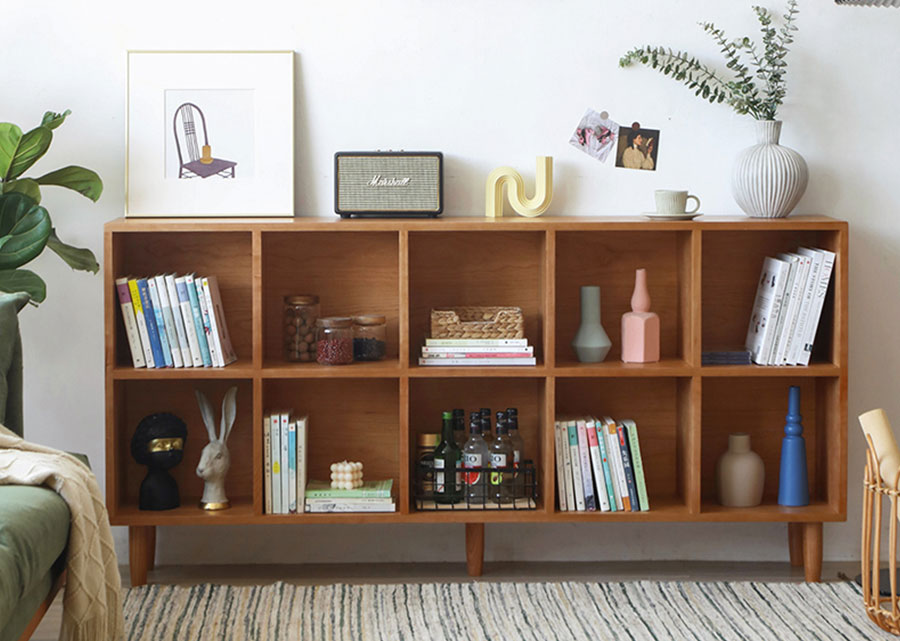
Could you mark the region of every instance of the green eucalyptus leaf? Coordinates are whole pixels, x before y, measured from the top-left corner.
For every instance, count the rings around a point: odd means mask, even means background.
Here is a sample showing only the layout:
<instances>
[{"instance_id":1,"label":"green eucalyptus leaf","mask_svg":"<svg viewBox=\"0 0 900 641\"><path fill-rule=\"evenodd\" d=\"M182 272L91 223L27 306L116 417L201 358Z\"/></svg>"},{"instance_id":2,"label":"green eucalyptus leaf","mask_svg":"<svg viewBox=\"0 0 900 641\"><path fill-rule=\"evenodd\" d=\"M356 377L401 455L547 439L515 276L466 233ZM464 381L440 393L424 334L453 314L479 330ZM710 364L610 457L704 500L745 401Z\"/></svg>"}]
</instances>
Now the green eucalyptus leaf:
<instances>
[{"instance_id":1,"label":"green eucalyptus leaf","mask_svg":"<svg viewBox=\"0 0 900 641\"><path fill-rule=\"evenodd\" d=\"M46 285L42 279L32 271L23 269L17 269L13 270L0 270L0 291L11 293L26 292L36 304L44 301L46 297Z\"/></svg>"},{"instance_id":2,"label":"green eucalyptus leaf","mask_svg":"<svg viewBox=\"0 0 900 641\"><path fill-rule=\"evenodd\" d=\"M95 273L99 272L99 264L91 250L84 248L76 248L61 241L53 228L47 242L47 247L53 251L63 259L73 269Z\"/></svg>"},{"instance_id":3,"label":"green eucalyptus leaf","mask_svg":"<svg viewBox=\"0 0 900 641\"><path fill-rule=\"evenodd\" d=\"M14 192L0 195L0 240L3 244L0 248L0 270L11 270L29 262L42 252L50 235L52 228L49 214L45 209L23 194Z\"/></svg>"},{"instance_id":4,"label":"green eucalyptus leaf","mask_svg":"<svg viewBox=\"0 0 900 641\"><path fill-rule=\"evenodd\" d=\"M19 144L22 138L22 131L17 125L10 123L0 123L0 180L4 180L15 155Z\"/></svg>"},{"instance_id":5,"label":"green eucalyptus leaf","mask_svg":"<svg viewBox=\"0 0 900 641\"><path fill-rule=\"evenodd\" d=\"M40 126L24 134L19 143L14 156L5 177L8 180L15 179L35 163L48 149L52 140L52 132L48 127Z\"/></svg>"},{"instance_id":6,"label":"green eucalyptus leaf","mask_svg":"<svg viewBox=\"0 0 900 641\"><path fill-rule=\"evenodd\" d=\"M102 181L96 172L79 166L70 166L51 172L38 178L37 182L42 185L57 185L76 191L95 202L99 199L103 189Z\"/></svg>"},{"instance_id":7,"label":"green eucalyptus leaf","mask_svg":"<svg viewBox=\"0 0 900 641\"><path fill-rule=\"evenodd\" d=\"M23 194L34 200L36 204L40 203L41 197L40 186L35 180L27 178L21 178L5 182L2 184L2 193L12 193L14 192Z\"/></svg>"},{"instance_id":8,"label":"green eucalyptus leaf","mask_svg":"<svg viewBox=\"0 0 900 641\"><path fill-rule=\"evenodd\" d=\"M57 113L50 111L45 112L44 116L43 116L41 125L51 129L55 129L64 122L67 116L71 114L71 110L67 109L61 113Z\"/></svg>"}]
</instances>

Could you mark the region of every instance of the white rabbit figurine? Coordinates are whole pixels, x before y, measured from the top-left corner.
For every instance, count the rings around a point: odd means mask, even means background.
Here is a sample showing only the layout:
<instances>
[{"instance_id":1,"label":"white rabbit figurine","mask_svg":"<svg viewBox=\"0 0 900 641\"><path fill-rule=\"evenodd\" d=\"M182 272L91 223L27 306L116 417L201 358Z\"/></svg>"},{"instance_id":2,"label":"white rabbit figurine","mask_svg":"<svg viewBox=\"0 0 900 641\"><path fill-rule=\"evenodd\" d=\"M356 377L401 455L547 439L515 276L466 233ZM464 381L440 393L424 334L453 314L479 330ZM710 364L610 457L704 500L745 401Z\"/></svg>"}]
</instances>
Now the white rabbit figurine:
<instances>
[{"instance_id":1,"label":"white rabbit figurine","mask_svg":"<svg viewBox=\"0 0 900 641\"><path fill-rule=\"evenodd\" d=\"M219 510L231 507L225 492L225 477L230 466L230 456L226 441L233 427L236 416L236 399L237 387L232 387L226 392L223 402L219 438L216 437L214 415L213 409L205 395L200 390L195 390L202 417L211 441L203 449L199 463L196 469L196 474L205 481L203 494L199 506L205 510Z\"/></svg>"}]
</instances>

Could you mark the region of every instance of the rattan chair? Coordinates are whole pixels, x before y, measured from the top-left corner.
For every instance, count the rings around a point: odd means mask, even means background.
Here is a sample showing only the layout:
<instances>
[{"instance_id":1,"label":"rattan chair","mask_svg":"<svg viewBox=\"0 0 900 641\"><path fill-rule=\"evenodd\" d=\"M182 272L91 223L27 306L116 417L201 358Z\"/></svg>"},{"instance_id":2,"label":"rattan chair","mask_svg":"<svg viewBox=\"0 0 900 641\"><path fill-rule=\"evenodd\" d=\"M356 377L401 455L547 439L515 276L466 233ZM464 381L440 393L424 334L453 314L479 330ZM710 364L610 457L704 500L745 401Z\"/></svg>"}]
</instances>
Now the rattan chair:
<instances>
[{"instance_id":1,"label":"rattan chair","mask_svg":"<svg viewBox=\"0 0 900 641\"><path fill-rule=\"evenodd\" d=\"M179 169L178 178L206 178L217 175L227 178L235 178L235 169L237 162L211 157L207 128L204 114L198 106L192 103L183 103L176 111L173 118L173 129L179 162ZM198 144L196 126L196 118L195 114L199 116L204 138L202 150ZM185 150L188 158L186 163L179 138L179 120L181 121Z\"/></svg>"}]
</instances>

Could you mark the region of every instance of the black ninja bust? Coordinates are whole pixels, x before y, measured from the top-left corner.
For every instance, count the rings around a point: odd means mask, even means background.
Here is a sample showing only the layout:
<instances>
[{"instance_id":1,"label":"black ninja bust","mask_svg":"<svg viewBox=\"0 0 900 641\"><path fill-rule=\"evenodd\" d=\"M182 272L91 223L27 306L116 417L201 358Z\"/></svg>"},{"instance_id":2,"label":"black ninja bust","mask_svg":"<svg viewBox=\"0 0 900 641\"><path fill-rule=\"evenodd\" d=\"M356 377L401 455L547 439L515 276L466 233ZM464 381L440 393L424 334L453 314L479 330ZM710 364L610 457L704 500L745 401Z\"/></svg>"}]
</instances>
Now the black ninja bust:
<instances>
[{"instance_id":1,"label":"black ninja bust","mask_svg":"<svg viewBox=\"0 0 900 641\"><path fill-rule=\"evenodd\" d=\"M139 464L148 466L148 472L140 486L139 505L140 510L166 510L180 507L180 497L177 483L168 471L182 461L187 432L186 425L180 418L170 413L156 413L147 416L140 421L131 442L131 454Z\"/></svg>"}]
</instances>

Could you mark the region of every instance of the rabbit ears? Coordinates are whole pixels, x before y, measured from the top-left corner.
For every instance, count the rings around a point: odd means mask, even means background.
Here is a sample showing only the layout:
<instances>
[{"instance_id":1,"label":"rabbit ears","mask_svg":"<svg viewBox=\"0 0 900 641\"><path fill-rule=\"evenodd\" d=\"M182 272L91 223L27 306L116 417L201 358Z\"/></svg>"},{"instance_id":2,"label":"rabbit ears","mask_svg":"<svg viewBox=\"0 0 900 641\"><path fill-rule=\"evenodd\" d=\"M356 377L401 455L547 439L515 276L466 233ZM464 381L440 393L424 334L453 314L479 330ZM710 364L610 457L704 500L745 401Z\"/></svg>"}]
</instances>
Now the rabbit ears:
<instances>
[{"instance_id":1,"label":"rabbit ears","mask_svg":"<svg viewBox=\"0 0 900 641\"><path fill-rule=\"evenodd\" d=\"M237 387L232 387L226 392L223 402L219 437L216 436L214 414L212 407L205 395L200 390L195 390L195 394L199 405L204 424L206 428L210 441L220 441L224 443L227 439L233 427L236 416L236 401Z\"/></svg>"}]
</instances>

